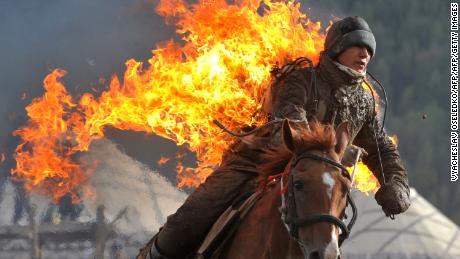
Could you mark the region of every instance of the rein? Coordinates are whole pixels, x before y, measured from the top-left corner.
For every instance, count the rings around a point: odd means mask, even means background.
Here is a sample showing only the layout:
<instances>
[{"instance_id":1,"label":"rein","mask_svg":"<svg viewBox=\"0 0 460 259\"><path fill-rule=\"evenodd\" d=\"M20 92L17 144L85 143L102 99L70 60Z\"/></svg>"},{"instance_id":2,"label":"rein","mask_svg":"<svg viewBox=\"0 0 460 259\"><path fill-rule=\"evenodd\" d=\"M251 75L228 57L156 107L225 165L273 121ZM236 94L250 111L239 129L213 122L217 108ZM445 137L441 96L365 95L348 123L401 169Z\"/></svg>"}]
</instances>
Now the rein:
<instances>
[{"instance_id":1,"label":"rein","mask_svg":"<svg viewBox=\"0 0 460 259\"><path fill-rule=\"evenodd\" d=\"M299 161L303 159L312 159L324 162L339 168L343 176L347 177L351 182L352 178L346 168L341 164L329 158L313 154L313 153L306 152L292 159L287 165L282 173L268 177L268 183L280 176L280 184L281 188L280 192L281 200L281 207L279 208L281 213L281 218L289 233L302 247L303 245L298 239L298 227L310 225L322 222L328 222L337 226L341 229L341 233L339 236L338 245L340 247L345 239L349 237L350 232L357 218L357 208L348 190L347 194L347 206L350 205L352 209L352 217L350 221L347 225L340 219L332 215L320 213L309 215L303 218L297 218L296 207L293 184L293 177L291 173L292 169L296 166ZM248 132L234 132L225 127L222 123L215 119L212 122L229 134L240 138L248 136L255 133L264 128L283 121L280 117L268 122L263 125ZM308 128L308 122L303 120L290 120L296 122L306 122ZM289 175L288 184L284 185L284 181ZM286 199L286 192L288 197Z\"/></svg>"},{"instance_id":2,"label":"rein","mask_svg":"<svg viewBox=\"0 0 460 259\"><path fill-rule=\"evenodd\" d=\"M341 246L344 240L349 237L350 232L357 218L357 208L349 192L347 192L347 206L350 205L352 209L352 217L350 221L347 225L340 219L332 215L320 213L309 215L303 218L298 218L296 211L296 204L293 185L293 177L291 173L292 169L296 166L299 161L303 159L312 159L324 162L339 168L344 176L351 180L351 176L345 167L341 164L329 158L306 152L297 157L294 157L287 165L282 173L274 175L268 177L268 181L272 181L276 178L280 177L281 185L281 189L280 193L281 199L281 205L280 210L281 214L281 218L291 236L302 246L302 244L298 239L298 229L299 227L311 225L322 222L326 222L331 223L337 226L341 229L341 233L339 236L338 245ZM284 185L284 181L286 177L289 177L288 184Z\"/></svg>"},{"instance_id":3,"label":"rein","mask_svg":"<svg viewBox=\"0 0 460 259\"><path fill-rule=\"evenodd\" d=\"M248 136L253 134L265 128L278 123L282 123L284 119L278 118L276 118L258 127L246 132L236 132L232 131L225 126L219 121L215 119L212 120L213 123L227 133L235 137L239 137L240 138ZM291 122L295 122L299 123L302 122L307 123L307 128L309 123L305 120L290 120Z\"/></svg>"}]
</instances>

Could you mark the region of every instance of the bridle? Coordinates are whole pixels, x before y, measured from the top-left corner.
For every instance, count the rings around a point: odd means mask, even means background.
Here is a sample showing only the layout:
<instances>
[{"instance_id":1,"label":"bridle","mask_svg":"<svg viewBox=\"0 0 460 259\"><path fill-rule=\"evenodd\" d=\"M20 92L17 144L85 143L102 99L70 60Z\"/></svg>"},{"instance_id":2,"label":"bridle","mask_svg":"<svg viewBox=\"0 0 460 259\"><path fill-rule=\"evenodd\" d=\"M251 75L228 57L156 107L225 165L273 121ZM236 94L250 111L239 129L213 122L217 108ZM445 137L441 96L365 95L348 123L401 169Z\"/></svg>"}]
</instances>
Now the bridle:
<instances>
[{"instance_id":1,"label":"bridle","mask_svg":"<svg viewBox=\"0 0 460 259\"><path fill-rule=\"evenodd\" d=\"M352 180L350 175L346 168L341 164L329 158L317 155L310 152L305 152L298 156L294 156L285 168L284 172L276 175L269 176L268 181L274 180L276 177L281 176L281 201L282 203L280 209L282 220L291 236L298 242L300 246L303 246L302 242L298 240L298 228L302 226L310 225L322 222L328 222L336 225L341 229L341 233L339 236L338 245L340 246L349 235L352 228L357 218L357 209L355 203L350 195L350 191L347 192L347 203L346 207L351 206L352 212L352 217L350 221L347 225L340 219L332 215L320 213L309 215L303 218L298 218L296 211L296 204L293 185L293 177L291 173L292 169L296 166L299 161L303 159L311 159L324 162L339 168L344 176L351 180ZM221 123L217 120L212 120L216 125L231 135L238 137L244 137L253 134L261 129L283 121L283 119L275 118L275 119L263 125L248 132L242 133L235 133L228 129ZM288 185L284 186L284 178L289 176ZM302 120L289 120L296 122L306 122ZM286 199L286 190L288 197ZM288 204L286 205L286 200Z\"/></svg>"},{"instance_id":2,"label":"bridle","mask_svg":"<svg viewBox=\"0 0 460 259\"><path fill-rule=\"evenodd\" d=\"M302 246L304 246L298 238L298 231L299 227L315 224L321 222L326 222L331 223L337 226L341 229L341 234L339 235L338 244L340 247L343 242L348 237L357 217L357 211L356 206L348 190L347 194L347 203L346 207L350 205L352 209L352 217L350 221L347 225L340 219L332 215L322 213L312 214L299 219L296 210L296 202L294 192L293 176L291 173L292 169L296 166L299 161L303 159L311 159L324 162L331 165L339 168L344 176L351 180L351 176L345 167L341 164L327 157L317 155L309 152L305 152L298 156L293 157L286 167L283 173L269 177L269 181L281 175L281 205L280 210L281 214L281 218L291 236ZM288 176L288 184L284 187L284 178Z\"/></svg>"}]
</instances>

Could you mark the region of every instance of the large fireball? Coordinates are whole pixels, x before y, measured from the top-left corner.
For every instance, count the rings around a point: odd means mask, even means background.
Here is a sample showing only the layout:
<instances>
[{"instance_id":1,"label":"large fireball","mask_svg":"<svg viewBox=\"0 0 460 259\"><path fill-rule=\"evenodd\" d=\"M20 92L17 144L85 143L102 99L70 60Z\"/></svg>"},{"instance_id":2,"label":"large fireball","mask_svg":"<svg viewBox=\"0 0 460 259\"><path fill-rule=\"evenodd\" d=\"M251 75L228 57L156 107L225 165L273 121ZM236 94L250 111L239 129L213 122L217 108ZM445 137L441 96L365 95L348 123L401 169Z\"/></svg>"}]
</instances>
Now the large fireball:
<instances>
[{"instance_id":1,"label":"large fireball","mask_svg":"<svg viewBox=\"0 0 460 259\"><path fill-rule=\"evenodd\" d=\"M44 81L45 93L42 97L37 98L26 108L29 119L28 124L14 132L23 140L14 153L17 165L12 172L15 178L24 182L27 189L48 194L57 200L69 192L76 201L79 189L86 182L88 170L80 167L75 158L79 153L88 150L91 142L104 136L104 127L109 125L118 129L148 132L174 141L179 145L185 145L197 155L198 164L197 168L187 168L178 163L178 186L196 186L205 180L221 160L221 155L233 139L212 123L215 118L235 131L246 125L260 125L267 119L258 112L261 104L261 99L270 79L270 70L275 66L301 56L309 57L316 64L326 36L319 22L313 22L300 11L300 4L293 1L272 3L268 1L240 0L232 5L223 0L201 1L195 5L179 0L171 1L162 0L156 8L157 13L165 17L167 22L177 27L177 33L182 36L183 43L167 41L157 46L147 64L131 59L126 62L126 70L122 78L113 75L108 90L97 96L86 92L78 101L71 97L60 80L66 73L60 69L56 70L47 75ZM376 181L370 178L366 181Z\"/></svg>"}]
</instances>

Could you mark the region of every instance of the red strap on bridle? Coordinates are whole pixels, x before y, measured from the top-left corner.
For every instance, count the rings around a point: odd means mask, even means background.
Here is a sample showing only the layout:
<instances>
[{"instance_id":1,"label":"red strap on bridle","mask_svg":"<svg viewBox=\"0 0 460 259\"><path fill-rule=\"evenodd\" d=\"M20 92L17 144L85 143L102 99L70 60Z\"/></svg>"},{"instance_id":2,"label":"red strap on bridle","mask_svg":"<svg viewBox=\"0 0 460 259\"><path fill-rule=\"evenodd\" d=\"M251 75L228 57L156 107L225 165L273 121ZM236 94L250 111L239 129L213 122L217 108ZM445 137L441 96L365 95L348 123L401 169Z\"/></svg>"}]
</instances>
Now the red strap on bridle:
<instances>
[{"instance_id":1,"label":"red strap on bridle","mask_svg":"<svg viewBox=\"0 0 460 259\"><path fill-rule=\"evenodd\" d=\"M289 175L291 164L291 160L286 166L283 172L274 175L268 176L267 181L268 179L268 182L272 181L280 177L284 179L285 177ZM282 186L282 188L280 192L280 195L284 195L286 192L288 188L288 185L287 182L285 186Z\"/></svg>"},{"instance_id":2,"label":"red strap on bridle","mask_svg":"<svg viewBox=\"0 0 460 259\"><path fill-rule=\"evenodd\" d=\"M284 172L281 173L269 176L267 179L268 181L272 181L281 176L282 177L284 177L288 175Z\"/></svg>"}]
</instances>

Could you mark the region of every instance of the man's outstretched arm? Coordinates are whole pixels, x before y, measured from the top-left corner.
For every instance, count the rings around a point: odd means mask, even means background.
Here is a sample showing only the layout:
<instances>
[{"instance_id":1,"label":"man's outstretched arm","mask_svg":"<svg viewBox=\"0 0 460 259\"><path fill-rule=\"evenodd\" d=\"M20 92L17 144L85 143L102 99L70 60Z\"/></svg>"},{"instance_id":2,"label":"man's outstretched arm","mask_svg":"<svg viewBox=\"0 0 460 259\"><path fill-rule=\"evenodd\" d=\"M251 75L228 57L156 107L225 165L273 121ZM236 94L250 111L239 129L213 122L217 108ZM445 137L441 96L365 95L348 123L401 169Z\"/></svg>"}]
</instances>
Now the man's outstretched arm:
<instances>
[{"instance_id":1,"label":"man's outstretched arm","mask_svg":"<svg viewBox=\"0 0 460 259\"><path fill-rule=\"evenodd\" d=\"M371 120L366 123L358 134L354 141L355 145L362 147L366 150L368 154L363 161L379 180L381 187L376 194L375 198L378 204L381 205L387 216L393 214L398 214L407 210L410 205L410 198L409 200L410 191L406 169L403 164L396 146L390 139L385 130L381 131L381 123L377 120ZM382 174L378 155L379 149L383 170Z\"/></svg>"}]
</instances>

